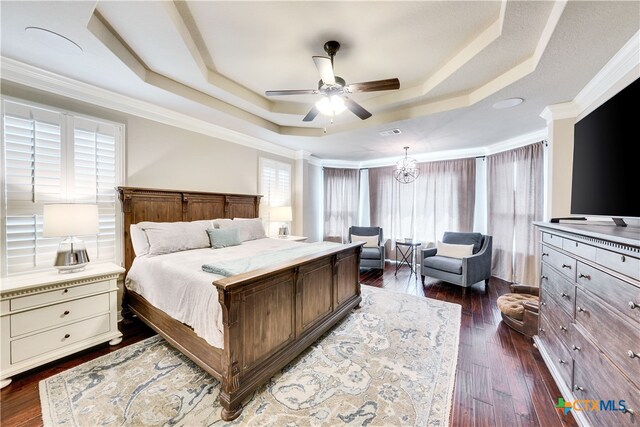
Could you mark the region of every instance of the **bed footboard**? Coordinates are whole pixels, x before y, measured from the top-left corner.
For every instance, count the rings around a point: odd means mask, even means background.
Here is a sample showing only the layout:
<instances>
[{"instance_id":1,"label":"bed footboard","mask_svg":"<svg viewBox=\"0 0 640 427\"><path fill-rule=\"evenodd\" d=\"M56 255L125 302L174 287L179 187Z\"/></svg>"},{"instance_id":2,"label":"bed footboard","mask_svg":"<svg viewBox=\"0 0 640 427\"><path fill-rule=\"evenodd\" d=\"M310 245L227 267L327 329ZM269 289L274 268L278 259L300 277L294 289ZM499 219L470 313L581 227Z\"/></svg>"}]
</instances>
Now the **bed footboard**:
<instances>
[{"instance_id":1,"label":"bed footboard","mask_svg":"<svg viewBox=\"0 0 640 427\"><path fill-rule=\"evenodd\" d=\"M222 387L220 395L223 420L230 421L239 416L242 410L242 401L258 387L281 369L359 304L361 300L359 278L360 243L347 246L299 259L294 262L272 269L258 270L213 282L218 289L219 300L223 310L224 346L222 353Z\"/></svg>"}]
</instances>

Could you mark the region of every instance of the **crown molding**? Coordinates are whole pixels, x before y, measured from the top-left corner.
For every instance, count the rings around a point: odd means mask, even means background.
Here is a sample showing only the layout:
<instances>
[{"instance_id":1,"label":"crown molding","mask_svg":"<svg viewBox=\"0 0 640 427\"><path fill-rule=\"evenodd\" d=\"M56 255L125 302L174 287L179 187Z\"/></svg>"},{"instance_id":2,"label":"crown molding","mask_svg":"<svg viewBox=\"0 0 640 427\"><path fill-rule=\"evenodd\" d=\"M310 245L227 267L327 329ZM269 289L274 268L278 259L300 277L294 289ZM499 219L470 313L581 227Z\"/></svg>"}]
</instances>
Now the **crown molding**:
<instances>
[{"instance_id":1,"label":"crown molding","mask_svg":"<svg viewBox=\"0 0 640 427\"><path fill-rule=\"evenodd\" d=\"M640 31L637 31L625 44L605 65L596 75L578 94L573 101L579 108L579 114L582 114L589 109L597 108L596 102L610 89L617 85L620 81L625 81L625 86L640 76ZM633 74L629 77L629 73Z\"/></svg>"},{"instance_id":2,"label":"crown molding","mask_svg":"<svg viewBox=\"0 0 640 427\"><path fill-rule=\"evenodd\" d=\"M291 149L217 125L144 101L139 100L110 91L38 68L4 56L0 56L2 79L58 95L151 120L214 137L233 143L288 158L294 158L295 151Z\"/></svg>"},{"instance_id":3,"label":"crown molding","mask_svg":"<svg viewBox=\"0 0 640 427\"><path fill-rule=\"evenodd\" d=\"M485 147L485 155L490 155L514 149L535 143L547 139L548 133L547 127L536 131L521 135L516 137L501 141Z\"/></svg>"},{"instance_id":4,"label":"crown molding","mask_svg":"<svg viewBox=\"0 0 640 427\"><path fill-rule=\"evenodd\" d=\"M560 120L570 118L574 118L578 116L580 112L578 105L573 101L565 102L565 103L550 105L546 107L540 114L540 118L541 117L546 120L547 124L551 122L556 120Z\"/></svg>"}]
</instances>

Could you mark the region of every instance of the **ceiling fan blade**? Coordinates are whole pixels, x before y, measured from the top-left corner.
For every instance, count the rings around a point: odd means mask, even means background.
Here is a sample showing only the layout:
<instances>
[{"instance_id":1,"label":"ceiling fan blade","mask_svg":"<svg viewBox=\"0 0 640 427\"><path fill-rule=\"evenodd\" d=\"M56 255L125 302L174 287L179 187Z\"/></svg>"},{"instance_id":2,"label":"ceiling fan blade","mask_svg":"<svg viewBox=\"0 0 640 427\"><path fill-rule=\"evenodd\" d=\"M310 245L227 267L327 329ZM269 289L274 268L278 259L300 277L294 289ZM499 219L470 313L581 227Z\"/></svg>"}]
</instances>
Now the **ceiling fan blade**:
<instances>
[{"instance_id":1,"label":"ceiling fan blade","mask_svg":"<svg viewBox=\"0 0 640 427\"><path fill-rule=\"evenodd\" d=\"M266 96L292 95L318 94L319 92L320 91L314 89L311 89L307 90L273 90L267 91L265 92Z\"/></svg>"},{"instance_id":2,"label":"ceiling fan blade","mask_svg":"<svg viewBox=\"0 0 640 427\"><path fill-rule=\"evenodd\" d=\"M317 56L313 56L313 60L320 74L322 80L324 84L332 85L335 84L335 77L332 64L331 59L327 57Z\"/></svg>"},{"instance_id":3,"label":"ceiling fan blade","mask_svg":"<svg viewBox=\"0 0 640 427\"><path fill-rule=\"evenodd\" d=\"M389 79L374 81L364 82L351 84L345 87L345 91L352 93L361 92L368 92L390 90L395 90L400 88L400 83L398 78Z\"/></svg>"},{"instance_id":4,"label":"ceiling fan blade","mask_svg":"<svg viewBox=\"0 0 640 427\"><path fill-rule=\"evenodd\" d=\"M313 106L312 108L303 119L303 121L308 122L313 121L315 118L319 113L320 112L316 106Z\"/></svg>"},{"instance_id":5,"label":"ceiling fan blade","mask_svg":"<svg viewBox=\"0 0 640 427\"><path fill-rule=\"evenodd\" d=\"M345 97L344 100L346 107L357 116L361 119L365 120L372 116L372 114L357 103L351 99Z\"/></svg>"}]
</instances>

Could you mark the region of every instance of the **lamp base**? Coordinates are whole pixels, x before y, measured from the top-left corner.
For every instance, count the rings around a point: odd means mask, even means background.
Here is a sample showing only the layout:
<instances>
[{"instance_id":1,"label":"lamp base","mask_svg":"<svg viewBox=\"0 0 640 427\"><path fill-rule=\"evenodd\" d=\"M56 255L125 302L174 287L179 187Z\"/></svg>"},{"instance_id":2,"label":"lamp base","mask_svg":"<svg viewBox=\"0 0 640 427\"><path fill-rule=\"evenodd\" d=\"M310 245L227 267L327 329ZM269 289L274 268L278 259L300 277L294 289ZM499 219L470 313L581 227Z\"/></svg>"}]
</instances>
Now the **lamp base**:
<instances>
[{"instance_id":1,"label":"lamp base","mask_svg":"<svg viewBox=\"0 0 640 427\"><path fill-rule=\"evenodd\" d=\"M281 237L285 237L289 235L289 231L287 225L283 225L279 227L279 230L278 235Z\"/></svg>"},{"instance_id":2,"label":"lamp base","mask_svg":"<svg viewBox=\"0 0 640 427\"><path fill-rule=\"evenodd\" d=\"M65 274L84 270L89 261L89 257L83 242L74 237L68 237L60 243L55 259L54 266L58 269L59 273Z\"/></svg>"}]
</instances>

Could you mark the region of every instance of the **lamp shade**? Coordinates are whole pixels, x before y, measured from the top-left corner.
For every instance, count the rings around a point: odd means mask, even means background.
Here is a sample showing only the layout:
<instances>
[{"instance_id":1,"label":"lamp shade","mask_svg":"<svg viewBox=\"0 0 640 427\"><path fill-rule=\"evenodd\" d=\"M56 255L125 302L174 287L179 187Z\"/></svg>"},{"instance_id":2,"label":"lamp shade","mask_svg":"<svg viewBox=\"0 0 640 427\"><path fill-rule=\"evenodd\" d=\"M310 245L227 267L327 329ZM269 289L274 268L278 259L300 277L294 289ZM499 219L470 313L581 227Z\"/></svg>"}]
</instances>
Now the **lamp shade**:
<instances>
[{"instance_id":1,"label":"lamp shade","mask_svg":"<svg viewBox=\"0 0 640 427\"><path fill-rule=\"evenodd\" d=\"M291 206L286 206L282 207L270 207L270 221L276 221L287 222L292 221L292 210Z\"/></svg>"},{"instance_id":2,"label":"lamp shade","mask_svg":"<svg viewBox=\"0 0 640 427\"><path fill-rule=\"evenodd\" d=\"M63 203L59 204L48 204L44 205L44 222L43 237L62 237L71 236L94 235L98 233L99 229L98 207L94 204L82 204Z\"/></svg>"}]
</instances>

